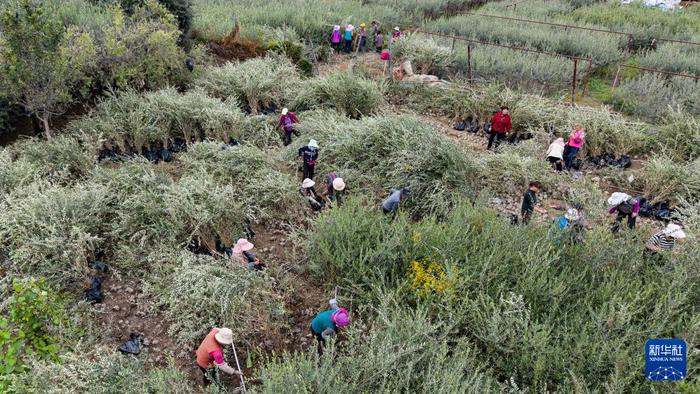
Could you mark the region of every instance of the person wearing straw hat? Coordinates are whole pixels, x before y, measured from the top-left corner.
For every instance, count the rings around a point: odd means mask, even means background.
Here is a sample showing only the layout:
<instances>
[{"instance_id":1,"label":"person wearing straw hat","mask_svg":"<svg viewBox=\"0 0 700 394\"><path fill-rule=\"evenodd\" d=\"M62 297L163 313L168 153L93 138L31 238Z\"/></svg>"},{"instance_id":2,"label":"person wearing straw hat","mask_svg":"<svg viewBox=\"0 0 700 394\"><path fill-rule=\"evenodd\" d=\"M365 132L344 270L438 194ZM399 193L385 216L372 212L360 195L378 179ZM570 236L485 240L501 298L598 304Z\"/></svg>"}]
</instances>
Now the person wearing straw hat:
<instances>
[{"instance_id":1,"label":"person wearing straw hat","mask_svg":"<svg viewBox=\"0 0 700 394\"><path fill-rule=\"evenodd\" d=\"M335 334L339 328L348 326L350 322L349 314L347 310L339 307L336 298L329 300L329 302L331 309L318 313L311 322L311 332L318 342L318 350L319 354L322 354L326 339Z\"/></svg>"},{"instance_id":2,"label":"person wearing straw hat","mask_svg":"<svg viewBox=\"0 0 700 394\"><path fill-rule=\"evenodd\" d=\"M292 141L292 133L298 136L301 134L296 130L295 125L299 123L299 121L295 113L290 111L286 108L282 108L281 115L278 123L277 128L282 128L283 132L283 140L284 146L290 145Z\"/></svg>"},{"instance_id":3,"label":"person wearing straw hat","mask_svg":"<svg viewBox=\"0 0 700 394\"><path fill-rule=\"evenodd\" d=\"M251 269L262 270L260 269L266 268L264 264L260 262L256 255L250 251L255 247L251 242L244 238L240 238L242 239L238 239L232 250L231 259Z\"/></svg>"},{"instance_id":4,"label":"person wearing straw hat","mask_svg":"<svg viewBox=\"0 0 700 394\"><path fill-rule=\"evenodd\" d=\"M224 359L224 354L223 347L233 344L233 334L231 330L227 328L213 328L204 339L196 351L196 362L203 374L203 381L205 385L209 385L212 381L211 377L214 367L225 373L232 375L243 375L240 371L233 368L226 363Z\"/></svg>"},{"instance_id":5,"label":"person wearing straw hat","mask_svg":"<svg viewBox=\"0 0 700 394\"><path fill-rule=\"evenodd\" d=\"M367 36L366 25L363 21L360 25L360 29L358 35L358 43L357 48L358 52L366 52L367 48L366 49L367 43Z\"/></svg>"},{"instance_id":6,"label":"person wearing straw hat","mask_svg":"<svg viewBox=\"0 0 700 394\"><path fill-rule=\"evenodd\" d=\"M314 170L316 162L318 158L319 152L319 146L316 140L311 139L308 144L303 146L299 148L298 152L298 156L302 158L303 162L303 179L314 179Z\"/></svg>"},{"instance_id":7,"label":"person wearing straw hat","mask_svg":"<svg viewBox=\"0 0 700 394\"><path fill-rule=\"evenodd\" d=\"M352 51L352 43L354 26L352 24L348 24L345 29L344 36L345 45L344 46L344 52L347 53L351 53Z\"/></svg>"},{"instance_id":8,"label":"person wearing straw hat","mask_svg":"<svg viewBox=\"0 0 700 394\"><path fill-rule=\"evenodd\" d=\"M662 251L673 250L676 246L678 241L686 238L686 235L680 226L674 223L669 223L664 230L658 232L651 236L645 245L646 249L645 254L650 255L654 255Z\"/></svg>"},{"instance_id":9,"label":"person wearing straw hat","mask_svg":"<svg viewBox=\"0 0 700 394\"><path fill-rule=\"evenodd\" d=\"M330 202L337 202L338 206L342 205L342 198L346 185L344 181L338 174L336 171L334 171L327 174L325 178L326 193L325 194Z\"/></svg>"},{"instance_id":10,"label":"person wearing straw hat","mask_svg":"<svg viewBox=\"0 0 700 394\"><path fill-rule=\"evenodd\" d=\"M312 179L306 178L302 183L300 190L300 194L307 199L309 203L311 208L314 212L318 212L323 208L325 204L323 199L319 196L314 187L315 183Z\"/></svg>"}]
</instances>

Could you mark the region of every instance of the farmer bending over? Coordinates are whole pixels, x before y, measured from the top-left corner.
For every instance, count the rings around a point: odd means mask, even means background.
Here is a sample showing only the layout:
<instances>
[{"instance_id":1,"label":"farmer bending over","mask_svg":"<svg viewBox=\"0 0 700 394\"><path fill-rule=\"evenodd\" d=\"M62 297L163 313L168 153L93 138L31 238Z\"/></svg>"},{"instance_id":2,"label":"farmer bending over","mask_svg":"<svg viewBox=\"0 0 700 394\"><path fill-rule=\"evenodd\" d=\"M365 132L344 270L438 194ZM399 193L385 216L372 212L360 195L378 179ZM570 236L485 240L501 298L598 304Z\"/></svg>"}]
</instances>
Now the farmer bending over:
<instances>
[{"instance_id":1,"label":"farmer bending over","mask_svg":"<svg viewBox=\"0 0 700 394\"><path fill-rule=\"evenodd\" d=\"M390 213L395 217L399 208L400 202L410 197L411 193L409 189L393 189L393 188L389 190L390 195L386 198L382 204L383 211L386 215Z\"/></svg>"},{"instance_id":2,"label":"farmer bending over","mask_svg":"<svg viewBox=\"0 0 700 394\"><path fill-rule=\"evenodd\" d=\"M342 205L342 199L344 192L346 186L344 180L334 171L327 174L325 178L326 196L330 202L337 202L338 206Z\"/></svg>"},{"instance_id":3,"label":"farmer bending over","mask_svg":"<svg viewBox=\"0 0 700 394\"><path fill-rule=\"evenodd\" d=\"M225 361L223 355L223 347L233 343L232 332L229 328L213 328L207 335L202 342L196 352L196 362L203 374L203 381L205 385L209 385L212 381L211 379L213 368L217 368L222 371L228 374L232 374L241 375L242 373L228 365Z\"/></svg>"},{"instance_id":4,"label":"farmer bending over","mask_svg":"<svg viewBox=\"0 0 700 394\"><path fill-rule=\"evenodd\" d=\"M534 210L541 214L545 214L548 212L544 209L536 206L538 200L536 194L542 189L542 185L538 182L530 182L528 189L524 194L521 208L521 212L522 220L523 224L528 224Z\"/></svg>"},{"instance_id":5,"label":"farmer bending over","mask_svg":"<svg viewBox=\"0 0 700 394\"><path fill-rule=\"evenodd\" d=\"M265 264L260 262L259 258L254 254L250 251L254 248L254 245L245 238L240 238L242 239L238 239L232 250L231 259L252 270L261 270L265 268Z\"/></svg>"},{"instance_id":6,"label":"farmer bending over","mask_svg":"<svg viewBox=\"0 0 700 394\"><path fill-rule=\"evenodd\" d=\"M548 148L547 153L547 160L551 163L553 168L557 171L562 171L563 167L563 155L565 148L565 144L564 139L560 137L553 141Z\"/></svg>"},{"instance_id":7,"label":"farmer bending over","mask_svg":"<svg viewBox=\"0 0 700 394\"><path fill-rule=\"evenodd\" d=\"M314 187L316 183L312 180L308 178L304 180L300 189L300 194L307 199L309 203L311 208L314 212L318 212L324 207L325 203L323 199L318 195Z\"/></svg>"},{"instance_id":8,"label":"farmer bending over","mask_svg":"<svg viewBox=\"0 0 700 394\"><path fill-rule=\"evenodd\" d=\"M349 316L347 310L339 307L336 299L332 299L329 301L331 309L317 314L311 323L311 331L318 342L318 351L321 355L325 344L325 339L335 334L339 327L346 327L350 322Z\"/></svg>"},{"instance_id":9,"label":"farmer bending over","mask_svg":"<svg viewBox=\"0 0 700 394\"><path fill-rule=\"evenodd\" d=\"M651 255L655 255L659 252L667 250L671 250L675 248L677 241L686 238L686 234L679 225L670 222L665 229L656 233L650 237L645 246L646 248L645 255L649 256Z\"/></svg>"},{"instance_id":10,"label":"farmer bending over","mask_svg":"<svg viewBox=\"0 0 700 394\"><path fill-rule=\"evenodd\" d=\"M615 191L607 201L610 207L609 214L613 214L617 213L616 221L611 230L614 233L618 233L621 222L627 217L627 224L629 229L634 229L636 224L636 218L640 210L640 201L625 193Z\"/></svg>"}]
</instances>

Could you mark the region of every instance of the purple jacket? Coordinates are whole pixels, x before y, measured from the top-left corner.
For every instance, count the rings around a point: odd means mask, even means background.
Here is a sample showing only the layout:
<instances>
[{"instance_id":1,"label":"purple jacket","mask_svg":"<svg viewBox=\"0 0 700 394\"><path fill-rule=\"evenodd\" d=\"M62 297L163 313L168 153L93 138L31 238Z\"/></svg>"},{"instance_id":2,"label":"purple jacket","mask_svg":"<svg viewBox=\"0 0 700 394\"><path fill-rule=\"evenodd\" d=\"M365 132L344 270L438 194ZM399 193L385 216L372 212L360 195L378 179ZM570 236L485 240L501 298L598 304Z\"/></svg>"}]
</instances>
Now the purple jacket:
<instances>
[{"instance_id":1,"label":"purple jacket","mask_svg":"<svg viewBox=\"0 0 700 394\"><path fill-rule=\"evenodd\" d=\"M338 44L336 43L340 43L341 39L341 35L340 31L333 31L332 34L331 39L331 43Z\"/></svg>"}]
</instances>

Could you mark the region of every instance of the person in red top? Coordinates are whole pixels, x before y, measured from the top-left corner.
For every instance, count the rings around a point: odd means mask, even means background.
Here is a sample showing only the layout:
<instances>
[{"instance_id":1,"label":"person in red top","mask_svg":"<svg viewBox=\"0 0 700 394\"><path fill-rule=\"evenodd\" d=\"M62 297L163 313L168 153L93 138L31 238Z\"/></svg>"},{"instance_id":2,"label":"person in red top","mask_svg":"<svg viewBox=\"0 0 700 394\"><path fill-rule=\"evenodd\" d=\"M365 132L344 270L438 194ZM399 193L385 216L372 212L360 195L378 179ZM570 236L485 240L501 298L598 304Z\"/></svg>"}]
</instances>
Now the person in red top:
<instances>
[{"instance_id":1,"label":"person in red top","mask_svg":"<svg viewBox=\"0 0 700 394\"><path fill-rule=\"evenodd\" d=\"M490 150L495 140L495 148L498 148L501 142L512 129L511 117L509 114L509 110L507 106L502 106L500 112L495 113L491 120L491 130L487 148L489 150Z\"/></svg>"},{"instance_id":2,"label":"person in red top","mask_svg":"<svg viewBox=\"0 0 700 394\"><path fill-rule=\"evenodd\" d=\"M295 113L290 111L289 112L287 108L283 108L277 127L279 128L281 127L283 131L283 142L286 147L292 142L292 133L298 136L300 135L295 126L299 121Z\"/></svg>"},{"instance_id":3,"label":"person in red top","mask_svg":"<svg viewBox=\"0 0 700 394\"><path fill-rule=\"evenodd\" d=\"M233 344L233 335L231 330L227 328L213 328L202 342L196 352L196 362L203 374L203 381L205 385L209 385L212 381L210 377L212 368L216 368L228 374L232 374L241 375L241 372L233 368L226 363L223 356L223 346Z\"/></svg>"}]
</instances>

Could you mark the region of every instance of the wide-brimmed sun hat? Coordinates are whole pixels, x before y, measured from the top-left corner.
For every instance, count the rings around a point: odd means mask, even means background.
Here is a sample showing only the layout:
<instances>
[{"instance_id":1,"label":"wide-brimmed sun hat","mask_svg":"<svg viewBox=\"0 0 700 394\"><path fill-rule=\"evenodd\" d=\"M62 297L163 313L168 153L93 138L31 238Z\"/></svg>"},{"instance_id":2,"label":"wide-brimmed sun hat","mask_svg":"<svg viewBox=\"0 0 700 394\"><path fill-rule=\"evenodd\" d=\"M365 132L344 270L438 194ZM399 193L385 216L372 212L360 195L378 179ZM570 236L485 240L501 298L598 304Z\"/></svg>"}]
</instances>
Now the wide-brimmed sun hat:
<instances>
[{"instance_id":1,"label":"wide-brimmed sun hat","mask_svg":"<svg viewBox=\"0 0 700 394\"><path fill-rule=\"evenodd\" d=\"M334 31L338 31L340 30L340 26L339 25L335 25L333 28Z\"/></svg>"},{"instance_id":2,"label":"wide-brimmed sun hat","mask_svg":"<svg viewBox=\"0 0 700 394\"><path fill-rule=\"evenodd\" d=\"M286 115L288 112L288 108L283 108L281 113L282 115Z\"/></svg>"},{"instance_id":3,"label":"wide-brimmed sun hat","mask_svg":"<svg viewBox=\"0 0 700 394\"><path fill-rule=\"evenodd\" d=\"M312 139L311 139L308 144L308 147L315 148L319 148L318 142L316 140Z\"/></svg>"},{"instance_id":4,"label":"wide-brimmed sun hat","mask_svg":"<svg viewBox=\"0 0 700 394\"><path fill-rule=\"evenodd\" d=\"M611 206L616 206L624 202L630 200L631 196L625 193L621 192L615 192L611 194L612 195L608 198L607 203Z\"/></svg>"},{"instance_id":5,"label":"wide-brimmed sun hat","mask_svg":"<svg viewBox=\"0 0 700 394\"><path fill-rule=\"evenodd\" d=\"M248 251L254 248L254 245L246 239L242 238L237 241L235 247L234 245L233 252L236 253L241 253L245 251Z\"/></svg>"},{"instance_id":6,"label":"wide-brimmed sun hat","mask_svg":"<svg viewBox=\"0 0 700 394\"><path fill-rule=\"evenodd\" d=\"M332 185L334 190L338 191L342 191L344 190L346 186L344 180L341 178L337 178L333 180Z\"/></svg>"},{"instance_id":7,"label":"wide-brimmed sun hat","mask_svg":"<svg viewBox=\"0 0 700 394\"><path fill-rule=\"evenodd\" d=\"M307 178L303 180L302 184L302 188L309 188L314 186L315 184L315 182L311 179Z\"/></svg>"},{"instance_id":8,"label":"wide-brimmed sun hat","mask_svg":"<svg viewBox=\"0 0 700 394\"><path fill-rule=\"evenodd\" d=\"M233 335L232 330L231 330L227 328L220 328L216 334L215 333L215 338L217 342L223 345L228 345L232 343L233 341Z\"/></svg>"},{"instance_id":9,"label":"wide-brimmed sun hat","mask_svg":"<svg viewBox=\"0 0 700 394\"><path fill-rule=\"evenodd\" d=\"M565 214L564 217L570 221L575 221L579 219L579 211L573 208L569 208Z\"/></svg>"},{"instance_id":10,"label":"wide-brimmed sun hat","mask_svg":"<svg viewBox=\"0 0 700 394\"><path fill-rule=\"evenodd\" d=\"M677 239L681 239L686 238L686 234L685 233L679 225L670 222L664 230L664 235L669 236Z\"/></svg>"},{"instance_id":11,"label":"wide-brimmed sun hat","mask_svg":"<svg viewBox=\"0 0 700 394\"><path fill-rule=\"evenodd\" d=\"M360 27L364 28L365 26L366 28L366 25L363 21L361 24L360 22Z\"/></svg>"}]
</instances>

